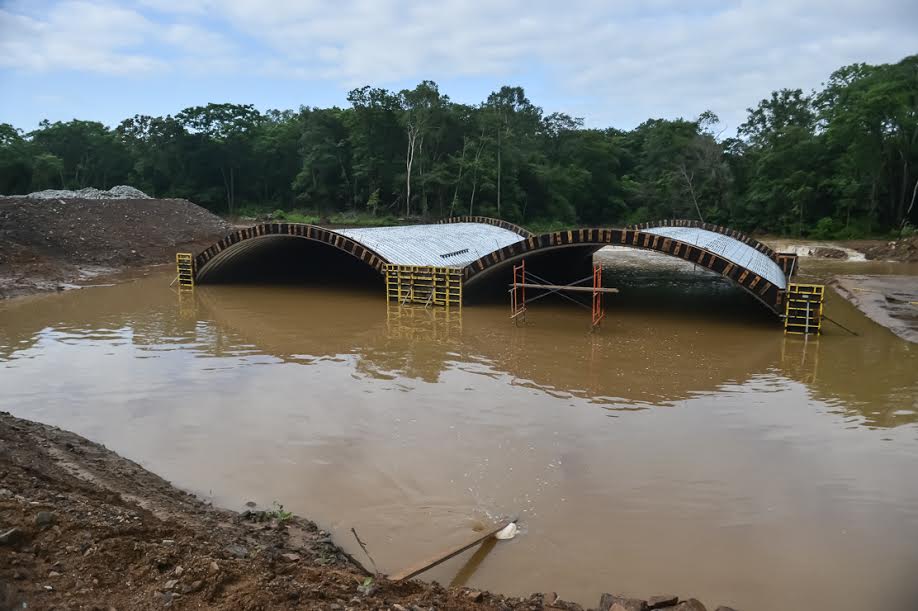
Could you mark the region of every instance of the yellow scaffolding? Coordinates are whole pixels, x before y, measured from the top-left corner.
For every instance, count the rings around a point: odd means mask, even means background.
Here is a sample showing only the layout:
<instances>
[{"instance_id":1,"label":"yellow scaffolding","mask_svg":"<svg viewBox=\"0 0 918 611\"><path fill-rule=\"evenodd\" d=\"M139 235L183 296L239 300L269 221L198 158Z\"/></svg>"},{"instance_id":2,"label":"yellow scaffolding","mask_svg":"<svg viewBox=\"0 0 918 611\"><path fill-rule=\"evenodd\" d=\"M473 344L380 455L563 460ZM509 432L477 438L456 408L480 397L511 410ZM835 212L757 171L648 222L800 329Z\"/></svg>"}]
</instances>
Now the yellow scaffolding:
<instances>
[{"instance_id":1,"label":"yellow scaffolding","mask_svg":"<svg viewBox=\"0 0 918 611\"><path fill-rule=\"evenodd\" d=\"M177 283L178 281L179 292L190 292L194 290L195 283L194 278L194 261L192 253L176 253Z\"/></svg>"},{"instance_id":2,"label":"yellow scaffolding","mask_svg":"<svg viewBox=\"0 0 918 611\"><path fill-rule=\"evenodd\" d=\"M415 304L439 306L448 308L461 307L463 278L460 268L387 264L385 268L386 279L387 301L403 304Z\"/></svg>"},{"instance_id":3,"label":"yellow scaffolding","mask_svg":"<svg viewBox=\"0 0 918 611\"><path fill-rule=\"evenodd\" d=\"M786 292L785 320L785 334L820 334L823 315L823 307L825 286L813 284L798 284L790 283Z\"/></svg>"}]
</instances>

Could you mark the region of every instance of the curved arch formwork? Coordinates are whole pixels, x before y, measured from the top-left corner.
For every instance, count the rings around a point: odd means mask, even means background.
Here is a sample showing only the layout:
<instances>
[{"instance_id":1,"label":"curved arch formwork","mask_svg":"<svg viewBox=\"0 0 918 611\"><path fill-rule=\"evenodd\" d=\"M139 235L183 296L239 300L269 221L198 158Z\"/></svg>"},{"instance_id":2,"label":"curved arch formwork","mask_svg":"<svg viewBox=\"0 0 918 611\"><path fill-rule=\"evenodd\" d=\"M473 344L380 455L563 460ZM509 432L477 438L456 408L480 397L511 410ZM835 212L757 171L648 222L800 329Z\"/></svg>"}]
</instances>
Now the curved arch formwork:
<instances>
[{"instance_id":1,"label":"curved arch formwork","mask_svg":"<svg viewBox=\"0 0 918 611\"><path fill-rule=\"evenodd\" d=\"M264 223L233 232L200 253L195 259L196 278L199 282L206 281L210 270L219 265L224 260L233 256L234 251L242 255L245 249L242 245L264 238L283 236L304 239L326 244L350 255L383 275L384 267L389 261L374 251L355 240L332 230L309 224L291 223Z\"/></svg>"},{"instance_id":2,"label":"curved arch formwork","mask_svg":"<svg viewBox=\"0 0 918 611\"><path fill-rule=\"evenodd\" d=\"M629 226L627 229L634 230L640 230L661 227L682 227L702 229L727 236L739 241L763 253L773 260L778 261L778 253L763 243L737 230L730 228L694 220L682 219L670 219L647 222Z\"/></svg>"},{"instance_id":3,"label":"curved arch formwork","mask_svg":"<svg viewBox=\"0 0 918 611\"><path fill-rule=\"evenodd\" d=\"M310 240L344 252L382 275L387 264L454 268L462 270L464 284L469 285L528 255L575 247L591 252L609 244L655 251L683 259L723 276L748 292L776 314L782 314L788 274L781 261L782 256L754 239L729 229L691 221L662 221L628 229L590 228L553 232L536 235L510 223L485 217L453 217L434 225L332 230L309 224L287 223L266 223L235 231L203 251L195 259L195 277L200 282L207 282L224 264L251 255L265 240L291 237ZM442 226L450 223L459 225L453 230Z\"/></svg>"},{"instance_id":4,"label":"curved arch formwork","mask_svg":"<svg viewBox=\"0 0 918 611\"><path fill-rule=\"evenodd\" d=\"M517 225L503 220L490 217L478 216L458 216L439 220L437 224L468 223L476 223L492 225L511 231L519 235L528 238L537 235L522 227Z\"/></svg>"},{"instance_id":5,"label":"curved arch formwork","mask_svg":"<svg viewBox=\"0 0 918 611\"><path fill-rule=\"evenodd\" d=\"M611 245L650 250L681 258L721 275L742 288L777 314L782 314L786 280L778 265L772 261L780 274L785 286L779 286L780 281L772 282L755 272L711 251L680 240L635 229L589 228L554 232L533 236L495 251L466 266L464 270L465 285L473 283L490 273L513 263L531 254L572 247L593 247L597 250L604 246Z\"/></svg>"}]
</instances>

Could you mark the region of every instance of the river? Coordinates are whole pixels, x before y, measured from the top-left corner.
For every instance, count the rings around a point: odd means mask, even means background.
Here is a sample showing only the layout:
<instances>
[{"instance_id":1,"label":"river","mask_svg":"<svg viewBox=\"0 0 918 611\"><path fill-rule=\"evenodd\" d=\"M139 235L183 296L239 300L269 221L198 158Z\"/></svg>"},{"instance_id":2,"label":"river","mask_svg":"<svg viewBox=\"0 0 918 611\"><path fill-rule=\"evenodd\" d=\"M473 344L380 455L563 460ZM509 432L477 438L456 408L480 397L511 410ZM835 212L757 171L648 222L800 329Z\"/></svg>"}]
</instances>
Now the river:
<instances>
[{"instance_id":1,"label":"river","mask_svg":"<svg viewBox=\"0 0 918 611\"><path fill-rule=\"evenodd\" d=\"M780 609L909 609L918 596L918 349L871 322L830 291L826 310L833 318L860 333L855 337L830 324L821 338L785 337L777 320L740 290L679 263L647 271L648 253L626 257L608 250L606 283L622 291L608 298L602 330L590 334L590 312L566 301L545 299L531 305L525 325L512 325L505 302L466 306L461 312L387 306L380 290L309 286L203 286L181 299L169 288L170 274L161 271L121 284L0 302L0 410L79 432L217 504L239 509L249 500L267 508L274 502L317 521L354 555L362 555L349 530L356 528L382 572L392 572L457 542L501 515L519 515L523 532L513 540L466 553L432 570L424 578L515 594L550 590L589 606L606 590L645 597L667 591L749 611ZM860 273L871 264L823 263L817 273ZM904 273L901 266L885 266L884 273Z\"/></svg>"}]
</instances>

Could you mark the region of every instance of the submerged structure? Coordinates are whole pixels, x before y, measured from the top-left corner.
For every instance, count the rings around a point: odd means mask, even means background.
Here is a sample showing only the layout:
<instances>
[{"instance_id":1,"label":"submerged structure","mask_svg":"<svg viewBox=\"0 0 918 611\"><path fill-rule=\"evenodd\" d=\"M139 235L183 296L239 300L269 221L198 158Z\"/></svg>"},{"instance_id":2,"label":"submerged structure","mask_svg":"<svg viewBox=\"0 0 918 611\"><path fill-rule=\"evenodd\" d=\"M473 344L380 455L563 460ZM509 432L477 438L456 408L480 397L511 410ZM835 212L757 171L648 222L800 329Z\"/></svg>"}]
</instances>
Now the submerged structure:
<instances>
[{"instance_id":1,"label":"submerged structure","mask_svg":"<svg viewBox=\"0 0 918 611\"><path fill-rule=\"evenodd\" d=\"M464 289L509 280L513 265L526 258L527 265L552 270L556 277L571 279L589 267L593 252L610 245L655 251L679 258L720 275L739 286L775 313L784 316L789 279L796 270L796 254L778 254L764 244L735 230L694 221L670 220L622 228L586 228L535 234L508 222L485 217L455 217L434 224L371 228L329 229L314 225L280 222L265 223L236 231L199 253L194 260L194 275L196 283L231 282L243 279L269 280L272 272L281 269L313 276L347 271L356 277L387 278L387 290L416 286L451 303L461 302Z\"/></svg>"}]
</instances>

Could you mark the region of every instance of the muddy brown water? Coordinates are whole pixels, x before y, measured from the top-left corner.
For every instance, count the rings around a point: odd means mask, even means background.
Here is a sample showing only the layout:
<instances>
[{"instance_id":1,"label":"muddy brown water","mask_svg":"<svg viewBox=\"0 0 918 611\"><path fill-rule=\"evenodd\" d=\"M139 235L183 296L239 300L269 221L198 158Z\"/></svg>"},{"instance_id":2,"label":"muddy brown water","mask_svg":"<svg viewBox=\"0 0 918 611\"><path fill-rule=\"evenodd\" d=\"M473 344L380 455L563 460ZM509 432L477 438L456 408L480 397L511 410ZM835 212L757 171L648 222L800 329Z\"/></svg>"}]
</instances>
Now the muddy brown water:
<instances>
[{"instance_id":1,"label":"muddy brown water","mask_svg":"<svg viewBox=\"0 0 918 611\"><path fill-rule=\"evenodd\" d=\"M169 273L156 273L132 282L0 303L0 410L77 431L140 463L177 484L225 506L240 508L250 499L267 508L275 501L320 523L350 552L361 553L349 532L355 526L382 571L391 573L458 541L502 515L519 515L523 531L516 539L464 554L425 574L425 578L516 594L550 590L590 606L604 590L646 596L669 591L743 609L912 609L918 598L918 346L897 338L830 292L827 313L862 334L856 338L830 325L818 340L784 336L778 322L742 292L706 274L647 254L601 253L610 266L605 280L623 291L607 300L607 318L600 332L589 334L589 312L565 301L543 300L531 306L525 326L511 325L505 303L481 304L451 313L387 305L378 291L298 286L213 286L181 299L168 289ZM918 273L914 266L819 262L808 270L818 280L835 273Z\"/></svg>"}]
</instances>

